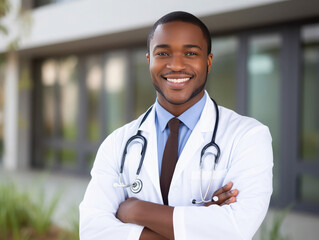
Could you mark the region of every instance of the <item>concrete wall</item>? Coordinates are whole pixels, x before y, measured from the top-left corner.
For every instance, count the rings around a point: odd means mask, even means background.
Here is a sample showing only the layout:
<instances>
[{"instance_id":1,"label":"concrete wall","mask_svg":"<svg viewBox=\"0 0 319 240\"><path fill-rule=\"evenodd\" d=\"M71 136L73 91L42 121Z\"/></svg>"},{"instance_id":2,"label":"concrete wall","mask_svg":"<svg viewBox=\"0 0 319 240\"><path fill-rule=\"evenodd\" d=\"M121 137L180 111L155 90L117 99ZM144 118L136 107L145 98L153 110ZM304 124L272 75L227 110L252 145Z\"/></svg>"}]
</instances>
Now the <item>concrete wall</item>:
<instances>
[{"instance_id":1,"label":"concrete wall","mask_svg":"<svg viewBox=\"0 0 319 240\"><path fill-rule=\"evenodd\" d=\"M193 0L178 0L174 1L170 0L156 1L143 0L137 1L126 0L118 1L96 0L80 0L76 1L69 1L62 3L49 5L35 9L31 14L32 24L32 28L27 37L24 37L20 45L20 49L32 48L83 39L141 28L150 26L157 19L161 16L171 11L180 10L188 11L200 16L214 15L266 5L276 2L280 2L283 0L244 0L228 1L214 0L216 1L202 0L196 1L196 5ZM15 11L19 8L20 4L19 0L12 0L12 5ZM15 29L10 28L12 36L17 35L20 30L15 23ZM0 49L4 49L6 43L0 40ZM13 23L15 18L10 18L9 24Z\"/></svg>"}]
</instances>

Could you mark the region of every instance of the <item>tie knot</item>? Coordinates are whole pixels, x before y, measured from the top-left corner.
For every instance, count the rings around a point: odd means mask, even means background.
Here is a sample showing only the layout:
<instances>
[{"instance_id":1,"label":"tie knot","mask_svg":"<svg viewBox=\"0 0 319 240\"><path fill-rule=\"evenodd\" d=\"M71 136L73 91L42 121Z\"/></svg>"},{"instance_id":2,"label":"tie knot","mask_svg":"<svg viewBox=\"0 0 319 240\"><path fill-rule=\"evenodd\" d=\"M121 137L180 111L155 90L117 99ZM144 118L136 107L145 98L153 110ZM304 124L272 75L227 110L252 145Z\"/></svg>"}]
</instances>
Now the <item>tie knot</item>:
<instances>
[{"instance_id":1,"label":"tie knot","mask_svg":"<svg viewBox=\"0 0 319 240\"><path fill-rule=\"evenodd\" d=\"M179 128L180 120L176 118L173 118L169 120L168 125L170 132L177 133L178 135Z\"/></svg>"}]
</instances>

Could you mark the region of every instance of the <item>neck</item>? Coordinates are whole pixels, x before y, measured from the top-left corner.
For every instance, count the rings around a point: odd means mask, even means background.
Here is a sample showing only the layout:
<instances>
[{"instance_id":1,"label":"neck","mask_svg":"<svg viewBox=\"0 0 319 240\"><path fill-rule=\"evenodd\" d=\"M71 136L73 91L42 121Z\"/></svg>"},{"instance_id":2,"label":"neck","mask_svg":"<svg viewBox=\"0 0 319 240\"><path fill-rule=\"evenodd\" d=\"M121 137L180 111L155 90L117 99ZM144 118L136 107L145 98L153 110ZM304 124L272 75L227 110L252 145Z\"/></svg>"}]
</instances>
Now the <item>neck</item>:
<instances>
[{"instance_id":1,"label":"neck","mask_svg":"<svg viewBox=\"0 0 319 240\"><path fill-rule=\"evenodd\" d=\"M175 104L167 101L161 94L157 92L157 95L159 104L169 112L176 117L180 116L183 113L188 109L198 102L204 95L204 91L203 91L198 94L184 103L182 104Z\"/></svg>"}]
</instances>

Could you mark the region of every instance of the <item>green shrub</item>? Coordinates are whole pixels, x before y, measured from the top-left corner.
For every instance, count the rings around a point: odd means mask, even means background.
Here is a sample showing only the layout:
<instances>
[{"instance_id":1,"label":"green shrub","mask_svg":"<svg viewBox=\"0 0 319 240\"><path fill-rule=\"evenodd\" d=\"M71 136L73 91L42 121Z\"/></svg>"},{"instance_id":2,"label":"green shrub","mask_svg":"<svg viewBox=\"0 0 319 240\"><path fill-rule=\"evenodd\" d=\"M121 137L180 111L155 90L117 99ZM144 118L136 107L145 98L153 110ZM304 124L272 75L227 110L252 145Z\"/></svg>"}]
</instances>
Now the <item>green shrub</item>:
<instances>
[{"instance_id":1,"label":"green shrub","mask_svg":"<svg viewBox=\"0 0 319 240\"><path fill-rule=\"evenodd\" d=\"M292 208L293 204L290 204L290 205L283 210L283 211L276 213L273 219L270 229L269 230L265 223L262 225L260 233L260 239L263 240L288 240L288 237L284 236L280 233L280 229L284 220L286 216Z\"/></svg>"},{"instance_id":2,"label":"green shrub","mask_svg":"<svg viewBox=\"0 0 319 240\"><path fill-rule=\"evenodd\" d=\"M72 231L68 231L56 226L52 222L52 217L60 198L61 193L55 193L50 200L46 199L44 190L42 189L33 194L19 190L12 182L7 184L0 184L0 240L38 240L55 239L60 240L79 239L78 234L78 210L76 215L73 214L73 218L71 219Z\"/></svg>"}]
</instances>

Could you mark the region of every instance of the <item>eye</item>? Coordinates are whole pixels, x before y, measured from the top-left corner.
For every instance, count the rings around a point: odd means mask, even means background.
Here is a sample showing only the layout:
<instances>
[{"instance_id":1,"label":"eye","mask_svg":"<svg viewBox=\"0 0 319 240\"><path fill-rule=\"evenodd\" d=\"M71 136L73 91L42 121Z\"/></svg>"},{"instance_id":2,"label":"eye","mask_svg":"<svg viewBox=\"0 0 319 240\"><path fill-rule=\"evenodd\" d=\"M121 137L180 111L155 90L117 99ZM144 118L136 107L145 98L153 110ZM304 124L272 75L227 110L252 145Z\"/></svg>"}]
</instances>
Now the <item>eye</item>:
<instances>
[{"instance_id":1,"label":"eye","mask_svg":"<svg viewBox=\"0 0 319 240\"><path fill-rule=\"evenodd\" d=\"M193 56L198 55L194 52L188 52L187 51L186 56Z\"/></svg>"},{"instance_id":2,"label":"eye","mask_svg":"<svg viewBox=\"0 0 319 240\"><path fill-rule=\"evenodd\" d=\"M159 52L155 54L158 56L168 56L168 53L166 52Z\"/></svg>"}]
</instances>

